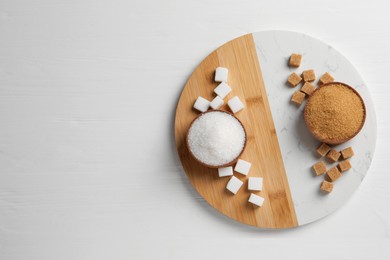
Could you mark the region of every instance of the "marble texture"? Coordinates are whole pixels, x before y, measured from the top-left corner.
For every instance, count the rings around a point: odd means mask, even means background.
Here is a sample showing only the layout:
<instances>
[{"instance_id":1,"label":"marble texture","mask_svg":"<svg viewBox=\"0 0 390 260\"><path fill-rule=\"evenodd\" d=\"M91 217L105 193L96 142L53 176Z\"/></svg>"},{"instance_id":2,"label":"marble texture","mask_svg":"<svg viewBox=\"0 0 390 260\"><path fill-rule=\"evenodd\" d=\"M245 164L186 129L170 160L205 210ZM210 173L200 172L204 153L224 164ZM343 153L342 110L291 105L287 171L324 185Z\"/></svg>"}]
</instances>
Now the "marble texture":
<instances>
[{"instance_id":1,"label":"marble texture","mask_svg":"<svg viewBox=\"0 0 390 260\"><path fill-rule=\"evenodd\" d=\"M326 43L301 33L282 31L265 31L253 33L254 39L271 109L286 170L299 225L304 225L326 216L342 206L357 189L367 173L371 163L375 149L377 128L375 111L369 91L362 78L355 68L342 54ZM285 81L292 72L300 73L308 69L314 69L317 79L313 82L317 87L317 81L325 72L329 72L337 81L344 82L355 88L361 95L365 102L367 114L365 125L359 134L351 140L336 147L337 151L352 145L356 155L350 159L353 168L336 181L332 193L326 194L320 192L319 187L325 176L315 176L310 167L320 159L315 153L316 148L321 144L309 132L306 127L303 116L304 103L298 108L290 100L293 92L300 89L302 84L294 88L290 87ZM287 65L291 53L301 53L303 57L300 68L293 68ZM338 163L327 164L328 169Z\"/></svg>"}]
</instances>

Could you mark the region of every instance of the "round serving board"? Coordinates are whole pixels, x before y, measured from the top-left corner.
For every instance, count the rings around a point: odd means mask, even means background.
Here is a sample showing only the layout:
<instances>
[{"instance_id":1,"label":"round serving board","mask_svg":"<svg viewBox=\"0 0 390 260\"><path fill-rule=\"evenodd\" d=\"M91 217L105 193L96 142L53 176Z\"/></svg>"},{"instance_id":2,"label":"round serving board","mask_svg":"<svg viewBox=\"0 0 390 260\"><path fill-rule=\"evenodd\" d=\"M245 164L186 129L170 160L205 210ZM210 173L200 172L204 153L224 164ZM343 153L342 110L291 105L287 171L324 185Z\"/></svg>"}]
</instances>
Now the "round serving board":
<instances>
[{"instance_id":1,"label":"round serving board","mask_svg":"<svg viewBox=\"0 0 390 260\"><path fill-rule=\"evenodd\" d=\"M264 31L245 35L228 42L207 56L195 70L184 87L177 106L175 124L175 135L177 148L184 170L193 186L208 203L225 215L242 223L263 228L291 228L309 223L328 215L345 203L358 187L368 171L375 147L376 137L376 123L374 107L369 92L360 75L349 61L337 51L327 44L304 34L284 31ZM350 159L353 168L336 181L332 192L328 195L318 189L325 176L314 176L310 167L319 160L314 151L321 144L311 136L305 125L302 112L304 103L298 108L290 102L291 95L301 87L291 88L285 83L288 77L293 71L299 74L305 69L314 69L317 76L315 83L323 73L328 72L338 81L347 83L358 91L365 101L367 116L365 124L361 132L349 142L336 146L337 151L352 145L356 155ZM229 177L219 178L217 170L204 167L195 161L190 155L186 146L185 137L191 122L199 113L192 107L198 95L210 100L215 97L213 90L219 84L214 81L214 71L218 65L229 69L228 83L234 90L225 98L225 102L237 95L245 105L244 109L236 114L246 128L247 134L247 146L241 158L253 163L248 176L233 174L245 183L235 196L225 189ZM247 188L247 181L250 176L264 178L263 190L255 193L265 198L264 206L256 207L247 202L250 194ZM292 68L287 65L291 53L301 53L303 57L300 68ZM228 111L228 107L225 105L220 109ZM327 163L328 168L336 165Z\"/></svg>"}]
</instances>

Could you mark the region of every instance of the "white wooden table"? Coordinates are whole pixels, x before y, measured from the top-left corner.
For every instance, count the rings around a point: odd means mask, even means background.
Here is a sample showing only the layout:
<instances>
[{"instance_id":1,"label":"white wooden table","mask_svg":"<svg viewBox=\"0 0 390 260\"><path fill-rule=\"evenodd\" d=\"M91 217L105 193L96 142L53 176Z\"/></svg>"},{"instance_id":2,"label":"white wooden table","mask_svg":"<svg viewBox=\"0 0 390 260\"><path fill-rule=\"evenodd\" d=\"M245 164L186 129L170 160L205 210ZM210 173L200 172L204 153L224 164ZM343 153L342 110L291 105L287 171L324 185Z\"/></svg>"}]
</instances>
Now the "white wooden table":
<instances>
[{"instance_id":1,"label":"white wooden table","mask_svg":"<svg viewBox=\"0 0 390 260\"><path fill-rule=\"evenodd\" d=\"M390 149L390 89L389 85L390 51L390 2L386 1L266 1L202 1L66 0L0 0L0 166L0 260L145 259L247 259L390 259L390 174L388 169ZM185 176L177 156L173 136L173 120L177 99L187 78L199 62L211 51L228 40L249 32L270 29L279 29L300 31L326 41L345 54L356 66L370 88L377 110L378 132L377 148L370 171L357 192L345 206L325 219L296 229L280 231L260 230L239 224L216 212L195 192Z\"/></svg>"}]
</instances>

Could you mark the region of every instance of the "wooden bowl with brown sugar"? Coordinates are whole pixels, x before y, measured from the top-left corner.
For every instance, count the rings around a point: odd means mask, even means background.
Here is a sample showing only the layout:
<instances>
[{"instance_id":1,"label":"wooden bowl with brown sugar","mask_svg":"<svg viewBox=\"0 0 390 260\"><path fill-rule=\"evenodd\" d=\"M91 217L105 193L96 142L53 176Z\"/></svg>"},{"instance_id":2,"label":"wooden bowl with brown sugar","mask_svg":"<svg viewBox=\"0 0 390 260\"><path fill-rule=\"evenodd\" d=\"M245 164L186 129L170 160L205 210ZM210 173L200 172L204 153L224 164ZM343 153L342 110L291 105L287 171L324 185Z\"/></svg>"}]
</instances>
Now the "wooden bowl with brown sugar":
<instances>
[{"instance_id":1,"label":"wooden bowl with brown sugar","mask_svg":"<svg viewBox=\"0 0 390 260\"><path fill-rule=\"evenodd\" d=\"M335 145L343 143L355 137L360 131L365 123L366 115L366 108L363 100L359 93L353 88L345 83L337 82L331 82L322 85L314 91L307 101L304 111L304 119L307 126L312 135L317 139L322 142Z\"/></svg>"}]
</instances>

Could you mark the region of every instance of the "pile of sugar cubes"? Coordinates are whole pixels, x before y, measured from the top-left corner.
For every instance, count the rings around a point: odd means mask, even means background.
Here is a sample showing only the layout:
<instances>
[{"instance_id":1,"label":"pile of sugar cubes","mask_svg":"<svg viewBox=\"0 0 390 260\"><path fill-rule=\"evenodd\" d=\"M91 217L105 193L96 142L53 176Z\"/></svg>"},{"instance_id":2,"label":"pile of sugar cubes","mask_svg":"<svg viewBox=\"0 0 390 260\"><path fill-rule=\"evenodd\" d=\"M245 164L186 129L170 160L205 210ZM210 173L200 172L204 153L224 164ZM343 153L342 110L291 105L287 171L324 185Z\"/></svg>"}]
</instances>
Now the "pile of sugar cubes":
<instances>
[{"instance_id":1,"label":"pile of sugar cubes","mask_svg":"<svg viewBox=\"0 0 390 260\"><path fill-rule=\"evenodd\" d=\"M219 177L232 176L228 182L226 187L231 193L235 194L239 191L243 184L243 181L233 175L233 171L239 173L245 176L247 176L251 167L251 163L241 159L239 159L236 164L233 170L233 166L223 167L218 169ZM263 187L263 177L248 177L248 190L256 192L257 191L262 191ZM263 206L264 198L258 195L251 193L248 201L253 204L260 207Z\"/></svg>"},{"instance_id":2,"label":"pile of sugar cubes","mask_svg":"<svg viewBox=\"0 0 390 260\"><path fill-rule=\"evenodd\" d=\"M287 81L289 85L293 88L297 87L302 81L302 85L301 89L294 92L291 98L291 102L295 103L298 107L304 102L305 98L311 96L316 89L315 85L313 83L316 79L316 75L314 69L309 69L303 71L300 75L294 72L288 77ZM292 53L289 60L289 66L297 68L300 67L302 59L302 55L298 53ZM319 86L326 83L333 82L334 78L327 72L321 76L318 82Z\"/></svg>"},{"instance_id":3,"label":"pile of sugar cubes","mask_svg":"<svg viewBox=\"0 0 390 260\"><path fill-rule=\"evenodd\" d=\"M196 100L194 106L195 109L201 112L206 112L210 107L214 110L221 108L224 103L224 99L233 89L227 84L228 76L228 69L223 67L217 67L215 73L215 82L220 82L218 86L214 90L216 96L211 102L208 100L200 96ZM226 189L235 195L239 191L243 184L243 181L233 175L233 172L237 172L244 176L248 176L249 171L251 167L251 163L241 159L239 159L234 168L231 166L218 168L219 177L224 177L231 176L231 177L227 184ZM263 187L263 177L248 177L248 189L251 193L248 201L253 204L259 207L263 206L264 198L252 192L262 191ZM244 107L244 105L237 95L227 101L230 110L234 113L241 111Z\"/></svg>"},{"instance_id":4,"label":"pile of sugar cubes","mask_svg":"<svg viewBox=\"0 0 390 260\"><path fill-rule=\"evenodd\" d=\"M337 151L336 149L332 148L326 143L322 143L316 150L317 154L321 157L325 157L329 163L335 163L340 160L342 160L338 165L328 169L324 161L320 161L313 165L312 168L316 176L320 176L326 172L325 179L321 184L320 189L325 192L328 193L332 192L336 180L342 176L342 174L352 168L352 165L348 159L355 155L351 146L341 151ZM287 79L288 84L293 88L297 86L302 82L302 86L300 90L294 92L291 98L291 102L295 103L299 107L303 102L305 98L311 96L316 89L313 83L317 78L313 69L305 70L300 75L294 72ZM296 68L300 67L302 59L302 54L294 53L290 55L289 65ZM317 83L320 86L327 83L334 82L335 78L326 71L319 79Z\"/></svg>"},{"instance_id":5,"label":"pile of sugar cubes","mask_svg":"<svg viewBox=\"0 0 390 260\"><path fill-rule=\"evenodd\" d=\"M351 146L340 151L338 151L325 143L323 143L317 148L316 153L321 157L325 157L329 163L336 163L339 161L338 165L328 169L324 161L322 160L314 164L312 168L316 176L319 176L326 173L325 178L321 184L320 189L326 193L332 192L334 186L334 182L341 177L344 173L352 168L352 165L349 159L354 156L354 152Z\"/></svg>"},{"instance_id":6,"label":"pile of sugar cubes","mask_svg":"<svg viewBox=\"0 0 390 260\"><path fill-rule=\"evenodd\" d=\"M227 84L228 74L228 68L218 67L215 73L215 82L220 82L218 86L214 90L216 97L211 101L199 96L195 102L194 107L197 110L201 112L206 112L210 107L215 110L221 108L224 103L224 99L233 89ZM234 114L240 111L244 108L244 104L241 101L238 96L234 96L233 98L229 99L227 103L230 109Z\"/></svg>"}]
</instances>

